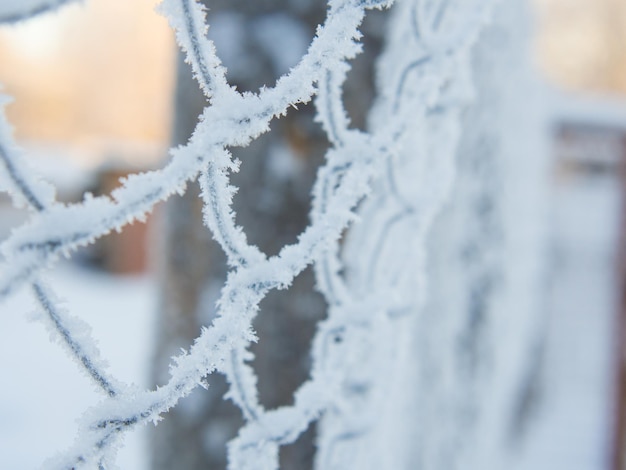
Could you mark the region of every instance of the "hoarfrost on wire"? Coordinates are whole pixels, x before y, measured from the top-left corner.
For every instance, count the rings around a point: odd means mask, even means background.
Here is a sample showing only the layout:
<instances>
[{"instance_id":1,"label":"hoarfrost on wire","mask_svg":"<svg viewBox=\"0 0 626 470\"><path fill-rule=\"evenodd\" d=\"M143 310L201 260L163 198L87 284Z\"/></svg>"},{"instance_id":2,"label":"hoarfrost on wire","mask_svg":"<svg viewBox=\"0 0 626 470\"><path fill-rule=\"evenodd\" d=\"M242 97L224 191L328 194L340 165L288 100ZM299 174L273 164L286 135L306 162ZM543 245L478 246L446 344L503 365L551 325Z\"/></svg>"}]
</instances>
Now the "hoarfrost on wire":
<instances>
[{"instance_id":1,"label":"hoarfrost on wire","mask_svg":"<svg viewBox=\"0 0 626 470\"><path fill-rule=\"evenodd\" d=\"M376 405L385 401L384 372L393 360L394 320L414 311L423 295L425 237L454 180L454 155L460 132L460 112L472 99L469 53L495 2L482 0L328 0L328 14L301 60L269 88L243 95L230 86L213 44L207 37L206 12L196 0L164 0L158 9L168 19L208 102L189 142L170 151L171 161L160 170L129 176L111 197L86 197L82 203L65 205L54 202L54 191L25 166L4 115L0 121L0 182L18 204L26 204L35 212L28 223L19 228L0 246L0 299L28 284L50 329L107 397L100 405L86 413L74 447L48 462L49 468L106 468L113 462L115 451L127 429L149 422L157 423L163 414L214 372L225 374L231 387L227 395L241 410L247 422L229 446L229 469L277 469L279 447L294 442L311 423L322 418L317 462L320 468L349 468L349 447L367 435L376 420ZM109 375L85 326L58 305L55 295L40 277L59 258L149 213L155 204L185 190L187 183L197 178L201 183L205 223L225 252L231 269L219 299L217 318L205 328L188 351L173 359L170 382L155 390L133 390ZM269 257L247 242L244 229L236 225L231 202L234 189L228 176L238 168L227 148L246 145L269 129L271 121L315 97L316 114L332 145L314 186L311 222L295 244L283 247L277 256ZM311 377L295 394L294 405L266 411L259 401L248 348L256 338L251 326L261 300L270 290L288 288L294 278L311 264L315 269L318 287L329 303L328 317L320 324L313 344ZM378 70L378 99L371 112L369 133L351 129L342 99L342 88L351 60L361 51L359 26L368 9L389 8L395 2L387 47ZM384 189L384 195L363 208L362 217L372 217L375 233L363 238L363 230L353 234L364 241L358 263L348 262L340 252L339 239L356 218L356 209L377 181ZM0 1L0 20L30 15L66 2L34 1L24 2ZM412 233L406 254L389 256L386 242L399 223L408 224ZM416 176L412 189L398 185L394 173L409 170ZM434 154L422 136L433 132L439 145ZM352 277L346 279L343 267L348 267Z\"/></svg>"}]
</instances>

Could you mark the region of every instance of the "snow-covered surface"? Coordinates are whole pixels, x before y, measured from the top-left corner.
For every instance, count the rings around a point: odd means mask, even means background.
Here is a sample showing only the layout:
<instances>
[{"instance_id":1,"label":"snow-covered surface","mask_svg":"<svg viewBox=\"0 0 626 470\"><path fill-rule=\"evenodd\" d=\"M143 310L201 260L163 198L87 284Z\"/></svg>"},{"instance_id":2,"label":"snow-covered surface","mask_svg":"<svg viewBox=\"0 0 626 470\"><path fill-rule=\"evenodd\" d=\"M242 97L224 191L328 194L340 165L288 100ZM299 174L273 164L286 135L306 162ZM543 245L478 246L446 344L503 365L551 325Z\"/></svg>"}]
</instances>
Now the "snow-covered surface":
<instances>
[{"instance_id":1,"label":"snow-covered surface","mask_svg":"<svg viewBox=\"0 0 626 470\"><path fill-rule=\"evenodd\" d=\"M23 290L0 305L0 369L2 376L0 391L0 469L40 469L44 460L68 448L73 443L78 427L76 421L85 410L99 402L103 396L60 346L50 341L48 332L40 322L29 319L37 309L27 290ZM145 388L148 384L148 367L153 334L152 313L155 309L153 285L147 277L115 277L69 265L64 265L55 271L51 284L66 301L67 307L92 325L94 335L115 376L122 380ZM138 470L145 468L145 430L141 429L128 434L118 460L120 468Z\"/></svg>"},{"instance_id":2,"label":"snow-covered surface","mask_svg":"<svg viewBox=\"0 0 626 470\"><path fill-rule=\"evenodd\" d=\"M553 230L553 265L548 293L548 330L546 358L537 426L533 428L524 457L519 467L526 470L551 469L586 470L609 470L615 399L614 394L614 335L616 316L616 290L615 269L620 203L619 183L614 176L594 177L578 175L554 187Z\"/></svg>"},{"instance_id":3,"label":"snow-covered surface","mask_svg":"<svg viewBox=\"0 0 626 470\"><path fill-rule=\"evenodd\" d=\"M620 225L623 209L623 188L617 172L586 173L579 171L557 172L552 195L551 252L551 274L547 288L548 298L548 321L546 359L542 386L539 424L530 436L522 469L552 468L583 470L602 470L610 468L616 412L616 379L617 363L616 334L619 296L617 275ZM554 123L575 123L620 132L626 131L626 99L615 97L584 96L555 92L551 101ZM601 134L606 142L581 140L573 143L585 159L599 159L613 141L620 138L617 134ZM615 162L622 158L623 147L609 149L614 158L603 160ZM564 163L570 156L567 148L560 148Z\"/></svg>"},{"instance_id":4,"label":"snow-covered surface","mask_svg":"<svg viewBox=\"0 0 626 470\"><path fill-rule=\"evenodd\" d=\"M35 168L44 181L51 183L56 189L58 199L65 201L75 199L79 199L86 190L95 186L97 178L95 167L81 166L78 162L86 157L77 152L73 152L67 149L51 146L50 144L40 145L29 144L25 146L24 157L31 168Z\"/></svg>"},{"instance_id":5,"label":"snow-covered surface","mask_svg":"<svg viewBox=\"0 0 626 470\"><path fill-rule=\"evenodd\" d=\"M612 341L614 302L613 279L619 205L618 182L611 177L587 178L579 176L558 184L554 190L553 244L555 253L549 308L550 324L539 425L532 429L523 459L516 468L527 470L607 470L612 419ZM0 305L0 368L3 377L0 389L0 469L39 469L43 460L70 446L77 430L76 420L85 409L98 402L101 396L56 343L51 343L43 325L27 319L35 307L25 290ZM114 375L123 380L145 386L153 327L153 287L147 278L114 277L65 264L56 272L52 285L68 302L68 307L88 320ZM121 469L145 469L145 435L135 433L129 435L118 461Z\"/></svg>"}]
</instances>

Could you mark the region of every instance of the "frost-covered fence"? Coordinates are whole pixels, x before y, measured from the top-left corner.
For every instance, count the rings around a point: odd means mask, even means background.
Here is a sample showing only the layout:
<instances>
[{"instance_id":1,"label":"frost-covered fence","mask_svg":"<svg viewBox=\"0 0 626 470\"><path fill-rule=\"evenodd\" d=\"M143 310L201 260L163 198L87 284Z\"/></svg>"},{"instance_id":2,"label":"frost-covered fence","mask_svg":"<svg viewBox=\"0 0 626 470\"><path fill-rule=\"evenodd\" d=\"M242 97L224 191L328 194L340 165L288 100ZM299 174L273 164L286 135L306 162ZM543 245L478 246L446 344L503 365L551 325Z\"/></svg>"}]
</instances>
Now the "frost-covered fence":
<instances>
[{"instance_id":1,"label":"frost-covered fence","mask_svg":"<svg viewBox=\"0 0 626 470\"><path fill-rule=\"evenodd\" d=\"M377 102L371 112L368 133L351 128L341 99L350 60L359 53L359 25L369 9L392 7L392 0L329 0L327 17L301 61L271 87L243 95L230 86L212 43L205 36L205 11L193 0L164 0L159 9L169 20L208 103L188 144L172 149L170 162L161 170L129 176L111 197L86 197L80 204L64 205L54 202L54 191L25 166L5 119L0 122L1 187L12 194L16 205L28 205L34 215L1 245L0 297L5 297L28 283L52 331L104 392L104 402L87 412L74 447L49 462L50 468L106 468L112 464L116 446L128 429L150 422L156 424L164 413L216 371L227 376L230 388L227 396L241 409L246 423L229 446L229 464L232 469L278 468L279 447L292 443L314 421L321 420L316 465L321 469L370 468L407 468L407 451L412 445L406 422L421 419L418 413L400 422L392 401L411 362L413 336L406 322L425 304L427 235L450 190L455 176L455 156L462 129L462 112L473 99L471 49L491 15L495 0L398 0L393 7L385 54L380 58ZM173 359L170 382L155 390L135 390L109 376L89 335L88 328L58 306L55 295L40 279L61 255L69 256L78 248L149 213L155 204L185 190L188 181L200 180L206 225L227 256L230 271L219 300L217 319L205 327L189 351ZM234 161L227 149L245 145L269 130L272 120L314 97L319 121L332 144L314 187L310 224L295 242L270 258L248 242L243 228L237 226L231 204L234 190L228 177L246 162ZM313 344L311 377L295 394L293 405L267 411L259 402L249 346L256 338L251 326L261 300L273 289L287 289L294 278L312 264L319 288L329 305L327 319L320 324ZM354 224L344 249L341 242L344 232ZM36 10L23 7L24 16ZM401 390L405 399L413 391Z\"/></svg>"},{"instance_id":2,"label":"frost-covered fence","mask_svg":"<svg viewBox=\"0 0 626 470\"><path fill-rule=\"evenodd\" d=\"M428 240L428 294L425 307L416 313L412 328L409 360L413 361L411 368L405 367L403 383L412 385L412 393L403 401L419 419L412 425L414 442L409 458L423 469L457 469L544 468L541 462L525 463L525 443L539 417L542 373L542 331L547 313L543 302L546 280L544 267L548 162L546 117L541 103L542 87L530 64L529 43L529 6L522 2L501 2L494 12L494 19L483 31L472 54L475 99L462 116L462 134L456 152L456 180L445 209L435 223Z\"/></svg>"}]
</instances>

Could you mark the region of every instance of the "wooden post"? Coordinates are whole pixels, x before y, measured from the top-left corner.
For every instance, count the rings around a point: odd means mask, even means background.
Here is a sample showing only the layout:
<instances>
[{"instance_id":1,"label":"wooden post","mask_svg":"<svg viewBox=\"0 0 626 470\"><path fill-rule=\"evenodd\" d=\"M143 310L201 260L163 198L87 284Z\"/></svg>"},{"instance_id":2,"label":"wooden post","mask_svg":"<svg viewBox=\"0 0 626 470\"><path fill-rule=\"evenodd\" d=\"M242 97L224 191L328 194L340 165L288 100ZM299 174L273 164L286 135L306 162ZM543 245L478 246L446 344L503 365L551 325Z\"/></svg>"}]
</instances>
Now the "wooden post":
<instances>
[{"instance_id":1,"label":"wooden post","mask_svg":"<svg viewBox=\"0 0 626 470\"><path fill-rule=\"evenodd\" d=\"M617 264L616 268L617 303L615 350L616 354L615 407L612 458L612 470L626 470L626 464L626 130L623 129L621 139L621 153L619 163L619 172L621 196L620 228Z\"/></svg>"}]
</instances>

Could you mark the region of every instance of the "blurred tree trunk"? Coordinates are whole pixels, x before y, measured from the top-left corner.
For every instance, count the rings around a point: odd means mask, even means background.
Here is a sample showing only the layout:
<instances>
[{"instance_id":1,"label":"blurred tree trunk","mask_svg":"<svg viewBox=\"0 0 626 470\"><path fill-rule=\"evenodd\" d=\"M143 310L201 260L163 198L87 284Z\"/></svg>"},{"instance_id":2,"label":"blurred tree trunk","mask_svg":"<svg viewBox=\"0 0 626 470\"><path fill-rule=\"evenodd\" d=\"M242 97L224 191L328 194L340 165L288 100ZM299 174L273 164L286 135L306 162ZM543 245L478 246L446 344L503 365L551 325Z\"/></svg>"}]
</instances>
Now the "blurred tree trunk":
<instances>
[{"instance_id":1,"label":"blurred tree trunk","mask_svg":"<svg viewBox=\"0 0 626 470\"><path fill-rule=\"evenodd\" d=\"M242 161L241 171L232 178L239 189L234 201L238 224L244 227L249 241L269 255L276 254L282 246L293 242L308 223L311 185L327 144L322 130L313 121L313 109L309 104L272 123L272 131L243 149L233 149L234 156ZM203 224L198 186L195 182L191 191L169 201L164 210L162 230L158 326L152 377L157 385L167 380L170 357L189 347L203 325L209 325L215 312L215 304L226 275L225 257ZM273 86L276 77L288 70L305 50L298 50L299 43L307 47L318 23L324 20L326 2L307 0L296 1L280 0L250 1L238 0L207 1L211 35L228 70L228 80L240 90L255 90L264 85ZM261 304L261 311L254 326L260 340L253 348L255 356L253 364L258 376L260 402L269 409L292 403L293 392L308 376L310 343L317 323L324 315L325 301L313 290L314 280L310 268L298 277L289 290L271 293ZM240 411L222 397L227 389L223 377L214 374L209 379L210 389L196 391L168 414L153 432L151 442L152 468L167 470L218 469L226 466L225 444L235 435L242 422ZM172 144L186 143L206 102L187 66L179 56ZM372 95L371 63L380 46L379 33L367 49L367 58L360 59L355 66L353 86L346 90L346 97L352 104L353 121L361 127ZM314 428L309 430L297 443L281 450L281 469L306 469L312 466L314 450ZM379 22L372 22L371 30L381 31ZM294 56L293 64L284 63ZM296 37L280 37L290 33Z\"/></svg>"}]
</instances>

